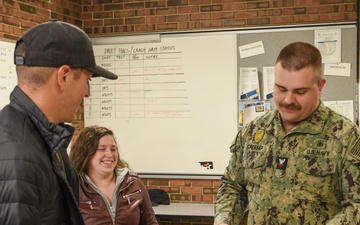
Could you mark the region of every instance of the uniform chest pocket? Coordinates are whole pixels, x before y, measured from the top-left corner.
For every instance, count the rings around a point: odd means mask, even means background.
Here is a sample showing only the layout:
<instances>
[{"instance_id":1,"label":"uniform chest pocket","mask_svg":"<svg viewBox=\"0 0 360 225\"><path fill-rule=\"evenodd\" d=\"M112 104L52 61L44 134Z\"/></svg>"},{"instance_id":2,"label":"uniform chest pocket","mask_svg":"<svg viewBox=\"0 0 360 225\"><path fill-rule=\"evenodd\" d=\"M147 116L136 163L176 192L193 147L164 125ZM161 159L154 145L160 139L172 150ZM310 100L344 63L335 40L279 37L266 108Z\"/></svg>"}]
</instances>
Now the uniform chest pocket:
<instances>
[{"instance_id":1,"label":"uniform chest pocket","mask_svg":"<svg viewBox=\"0 0 360 225\"><path fill-rule=\"evenodd\" d=\"M328 201L326 200L336 192L335 187L338 181L336 174L336 160L328 157L320 156L303 155L303 156L299 158L297 165L297 181L301 185L301 190L298 197L318 201Z\"/></svg>"},{"instance_id":2,"label":"uniform chest pocket","mask_svg":"<svg viewBox=\"0 0 360 225\"><path fill-rule=\"evenodd\" d=\"M264 169L266 162L266 154L263 153L265 152L253 151L245 151L243 155L243 159L242 164L244 168L244 171L245 179L251 183L260 185L259 184L261 183L262 172Z\"/></svg>"}]
</instances>

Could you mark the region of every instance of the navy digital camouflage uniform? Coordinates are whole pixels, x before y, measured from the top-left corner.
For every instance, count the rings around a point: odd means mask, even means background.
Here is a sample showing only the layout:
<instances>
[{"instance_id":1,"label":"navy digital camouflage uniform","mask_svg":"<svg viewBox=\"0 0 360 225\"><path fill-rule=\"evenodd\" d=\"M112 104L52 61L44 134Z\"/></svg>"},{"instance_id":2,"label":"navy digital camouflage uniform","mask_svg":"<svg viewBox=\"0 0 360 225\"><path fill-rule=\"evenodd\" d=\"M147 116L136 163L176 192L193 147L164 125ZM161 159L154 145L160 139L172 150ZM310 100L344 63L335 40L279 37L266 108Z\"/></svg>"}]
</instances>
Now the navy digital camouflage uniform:
<instances>
[{"instance_id":1,"label":"navy digital camouflage uniform","mask_svg":"<svg viewBox=\"0 0 360 225\"><path fill-rule=\"evenodd\" d=\"M230 149L232 154L221 183L215 203L215 224L226 223L232 225L238 225L243 217L247 208L248 211L248 224L274 225L317 224L349 224L360 225L360 129L349 120L333 111L321 103L316 111L287 134L283 128L278 110L274 110L256 119L239 131Z\"/></svg>"}]
</instances>

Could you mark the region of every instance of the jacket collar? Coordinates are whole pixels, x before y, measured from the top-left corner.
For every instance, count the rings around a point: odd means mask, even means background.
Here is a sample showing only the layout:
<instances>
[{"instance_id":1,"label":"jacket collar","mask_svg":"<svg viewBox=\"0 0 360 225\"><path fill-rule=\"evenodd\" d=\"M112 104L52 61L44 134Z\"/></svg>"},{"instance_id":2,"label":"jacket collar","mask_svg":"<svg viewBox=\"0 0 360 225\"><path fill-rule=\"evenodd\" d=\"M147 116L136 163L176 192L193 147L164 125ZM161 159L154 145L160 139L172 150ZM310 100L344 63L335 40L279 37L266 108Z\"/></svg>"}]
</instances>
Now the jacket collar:
<instances>
[{"instance_id":1,"label":"jacket collar","mask_svg":"<svg viewBox=\"0 0 360 225\"><path fill-rule=\"evenodd\" d=\"M71 126L63 123L57 124L51 123L42 112L26 94L17 86L16 86L10 96L10 105L23 112L28 115L41 134L45 141L51 151L52 156L54 156L58 150L62 147L66 149L70 142L75 129Z\"/></svg>"}]
</instances>

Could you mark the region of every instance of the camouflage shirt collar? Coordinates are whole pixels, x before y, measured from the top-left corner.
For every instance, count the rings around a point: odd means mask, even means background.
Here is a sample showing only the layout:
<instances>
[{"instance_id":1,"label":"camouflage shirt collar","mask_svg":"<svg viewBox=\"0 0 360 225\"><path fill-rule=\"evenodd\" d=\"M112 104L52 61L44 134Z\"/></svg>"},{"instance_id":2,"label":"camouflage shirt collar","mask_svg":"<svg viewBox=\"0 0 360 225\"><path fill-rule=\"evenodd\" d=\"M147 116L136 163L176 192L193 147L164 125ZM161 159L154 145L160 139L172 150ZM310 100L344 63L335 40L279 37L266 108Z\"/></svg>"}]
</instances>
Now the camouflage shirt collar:
<instances>
[{"instance_id":1,"label":"camouflage shirt collar","mask_svg":"<svg viewBox=\"0 0 360 225\"><path fill-rule=\"evenodd\" d=\"M294 132L298 133L302 133L317 134L322 133L323 130L327 119L329 114L329 108L325 106L321 101L319 105L319 106L309 117L304 120L289 133L294 133ZM278 110L275 110L273 117L275 123L280 124L282 124L280 118L280 114Z\"/></svg>"}]
</instances>

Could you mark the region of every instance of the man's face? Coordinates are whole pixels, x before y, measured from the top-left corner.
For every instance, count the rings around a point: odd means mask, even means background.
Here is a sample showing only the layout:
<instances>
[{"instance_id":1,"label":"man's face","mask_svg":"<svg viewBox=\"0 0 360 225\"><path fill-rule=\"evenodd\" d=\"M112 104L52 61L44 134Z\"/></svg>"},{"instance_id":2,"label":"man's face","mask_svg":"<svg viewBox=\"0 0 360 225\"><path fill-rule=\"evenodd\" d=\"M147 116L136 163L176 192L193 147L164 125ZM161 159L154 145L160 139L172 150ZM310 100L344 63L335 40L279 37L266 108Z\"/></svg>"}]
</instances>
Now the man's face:
<instances>
[{"instance_id":1,"label":"man's face","mask_svg":"<svg viewBox=\"0 0 360 225\"><path fill-rule=\"evenodd\" d=\"M82 100L83 101L84 97L89 97L90 95L89 79L90 79L92 75L93 74L88 71L82 68L80 76L77 78L74 77L71 81L71 83L69 86L66 97L67 105L65 109L64 115L68 115L64 122L71 122L75 120L76 118L76 114L81 105Z\"/></svg>"},{"instance_id":2,"label":"man's face","mask_svg":"<svg viewBox=\"0 0 360 225\"><path fill-rule=\"evenodd\" d=\"M315 70L311 67L307 67L297 71L289 71L283 68L279 62L275 66L274 96L275 103L281 115L281 117L284 127L290 126L292 128L312 114L317 108L320 102L319 98L326 80L323 77L319 82L316 78Z\"/></svg>"}]
</instances>

